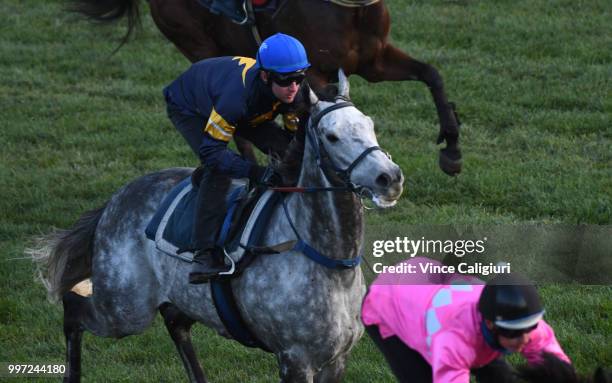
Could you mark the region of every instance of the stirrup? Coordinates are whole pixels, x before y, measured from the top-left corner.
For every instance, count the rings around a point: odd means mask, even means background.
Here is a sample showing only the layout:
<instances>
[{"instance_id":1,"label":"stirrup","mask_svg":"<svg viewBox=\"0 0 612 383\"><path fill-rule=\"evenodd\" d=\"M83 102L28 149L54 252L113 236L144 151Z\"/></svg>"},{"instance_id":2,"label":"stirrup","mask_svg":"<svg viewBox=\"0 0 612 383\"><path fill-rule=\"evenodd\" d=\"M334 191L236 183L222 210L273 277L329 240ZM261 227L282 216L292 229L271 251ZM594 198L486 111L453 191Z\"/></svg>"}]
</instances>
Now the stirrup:
<instances>
[{"instance_id":1,"label":"stirrup","mask_svg":"<svg viewBox=\"0 0 612 383\"><path fill-rule=\"evenodd\" d=\"M224 275L222 276L229 275L233 275L236 269L234 260L230 257L228 253L226 252L225 247L222 248L224 256L230 260L231 264L231 266L229 270L227 271L218 273L218 275Z\"/></svg>"},{"instance_id":2,"label":"stirrup","mask_svg":"<svg viewBox=\"0 0 612 383\"><path fill-rule=\"evenodd\" d=\"M229 266L225 264L224 260L225 259L221 260L222 264L218 266L216 271L214 268L207 268L207 265L197 265L195 264L191 267L195 268L199 266L203 269L200 271L191 271L189 274L189 284L202 284L207 282L211 279L223 276L233 275L236 269L234 260L228 255L224 248L222 248L225 257L229 258L231 263L229 270L224 270ZM217 271L220 269L226 271ZM209 256L213 257L214 253Z\"/></svg>"},{"instance_id":3,"label":"stirrup","mask_svg":"<svg viewBox=\"0 0 612 383\"><path fill-rule=\"evenodd\" d=\"M240 25L244 25L248 23L250 21L249 12L247 9L247 1L249 0L244 0L240 9L241 12L244 17L242 20L236 20L232 18L230 18L231 21L236 24Z\"/></svg>"}]
</instances>

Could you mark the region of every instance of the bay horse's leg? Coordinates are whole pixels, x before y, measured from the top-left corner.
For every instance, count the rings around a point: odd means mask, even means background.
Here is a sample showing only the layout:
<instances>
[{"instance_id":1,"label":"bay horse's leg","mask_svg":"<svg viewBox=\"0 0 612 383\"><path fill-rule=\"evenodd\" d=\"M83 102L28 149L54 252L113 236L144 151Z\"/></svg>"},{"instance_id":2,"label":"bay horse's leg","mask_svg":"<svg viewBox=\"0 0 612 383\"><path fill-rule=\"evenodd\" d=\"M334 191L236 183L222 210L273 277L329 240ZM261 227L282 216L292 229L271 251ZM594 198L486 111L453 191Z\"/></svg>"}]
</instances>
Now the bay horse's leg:
<instances>
[{"instance_id":1,"label":"bay horse's leg","mask_svg":"<svg viewBox=\"0 0 612 383\"><path fill-rule=\"evenodd\" d=\"M431 65L415 60L390 44L386 44L378 54L372 65L360 67L358 73L367 80L372 82L385 81L417 80L425 83L429 88L433 98L440 123L440 131L437 143L446 140L448 146L440 151L440 167L446 173L452 176L461 172L461 154L458 143L459 133L459 123L453 103L449 103L445 92L442 78L436 69Z\"/></svg>"},{"instance_id":2,"label":"bay horse's leg","mask_svg":"<svg viewBox=\"0 0 612 383\"><path fill-rule=\"evenodd\" d=\"M169 303L165 303L158 307L167 329L176 346L188 375L191 382L205 383L206 379L203 371L199 363L191 341L191 336L190 331L191 327L195 321L188 317L175 306Z\"/></svg>"}]
</instances>

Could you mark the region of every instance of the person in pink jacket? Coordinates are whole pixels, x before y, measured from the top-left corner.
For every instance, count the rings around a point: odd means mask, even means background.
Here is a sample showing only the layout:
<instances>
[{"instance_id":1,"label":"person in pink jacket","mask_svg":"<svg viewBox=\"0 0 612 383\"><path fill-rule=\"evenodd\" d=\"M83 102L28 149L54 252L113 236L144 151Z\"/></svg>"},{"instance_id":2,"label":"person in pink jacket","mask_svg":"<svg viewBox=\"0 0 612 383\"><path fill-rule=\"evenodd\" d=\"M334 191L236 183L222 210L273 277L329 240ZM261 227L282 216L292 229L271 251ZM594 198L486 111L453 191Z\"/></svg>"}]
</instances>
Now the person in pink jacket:
<instances>
[{"instance_id":1,"label":"person in pink jacket","mask_svg":"<svg viewBox=\"0 0 612 383\"><path fill-rule=\"evenodd\" d=\"M536 288L525 279L515 274L500 274L484 285L479 281L458 274L446 275L416 274L401 279L397 275L381 274L370 287L362 305L362 319L367 332L384 355L394 374L400 382L422 383L469 383L471 373L475 375L478 381L485 381L487 377L496 377L512 370L502 356L519 351L530 364L537 364L545 351L567 363L571 363L556 340L553 329L542 319L544 311ZM441 264L434 260L417 257L402 263L417 265L421 263Z\"/></svg>"}]
</instances>

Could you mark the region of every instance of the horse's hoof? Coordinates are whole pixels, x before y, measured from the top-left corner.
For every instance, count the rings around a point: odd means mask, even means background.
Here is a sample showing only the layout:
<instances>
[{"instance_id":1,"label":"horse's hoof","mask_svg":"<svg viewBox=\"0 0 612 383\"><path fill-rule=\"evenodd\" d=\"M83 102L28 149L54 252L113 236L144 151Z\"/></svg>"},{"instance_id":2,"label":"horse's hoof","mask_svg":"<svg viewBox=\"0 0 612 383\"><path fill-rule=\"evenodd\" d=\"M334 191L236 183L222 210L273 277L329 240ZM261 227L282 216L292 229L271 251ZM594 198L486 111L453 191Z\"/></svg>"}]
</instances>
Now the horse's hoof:
<instances>
[{"instance_id":1,"label":"horse's hoof","mask_svg":"<svg viewBox=\"0 0 612 383\"><path fill-rule=\"evenodd\" d=\"M459 149L454 149L444 148L440 150L439 157L439 166L443 172L450 176L454 176L460 173L462 169L462 160L461 153Z\"/></svg>"}]
</instances>

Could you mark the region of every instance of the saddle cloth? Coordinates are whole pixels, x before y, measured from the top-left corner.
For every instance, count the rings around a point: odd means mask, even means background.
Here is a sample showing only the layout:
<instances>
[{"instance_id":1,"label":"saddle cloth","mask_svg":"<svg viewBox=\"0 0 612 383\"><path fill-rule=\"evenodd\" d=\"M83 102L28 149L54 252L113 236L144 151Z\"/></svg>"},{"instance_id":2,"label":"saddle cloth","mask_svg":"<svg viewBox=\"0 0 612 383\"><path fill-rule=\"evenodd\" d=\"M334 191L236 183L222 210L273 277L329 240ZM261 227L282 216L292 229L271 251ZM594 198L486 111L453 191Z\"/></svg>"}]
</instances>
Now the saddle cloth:
<instances>
[{"instance_id":1,"label":"saddle cloth","mask_svg":"<svg viewBox=\"0 0 612 383\"><path fill-rule=\"evenodd\" d=\"M180 251L184 249L189 249L193 241L193 226L198 189L192 186L190 176L175 186L165 198L147 226L145 232L146 237L154 241L157 249L168 255L181 259L187 262L193 262L193 251ZM246 182L238 180L233 180L227 198L228 211L219 235L220 244L236 264L243 258L247 249L257 246L273 207L279 199L280 194L269 190L263 193L257 202L244 226L233 229L232 221L240 221L241 216L234 214L239 204L246 199L248 194ZM231 239L229 233L234 234Z\"/></svg>"}]
</instances>

